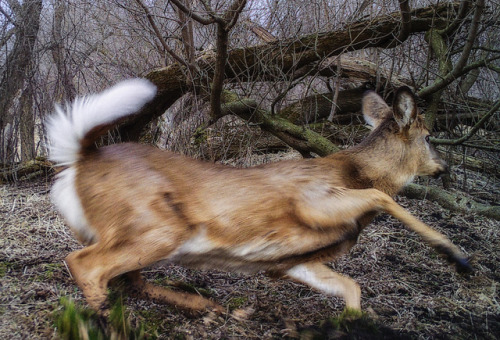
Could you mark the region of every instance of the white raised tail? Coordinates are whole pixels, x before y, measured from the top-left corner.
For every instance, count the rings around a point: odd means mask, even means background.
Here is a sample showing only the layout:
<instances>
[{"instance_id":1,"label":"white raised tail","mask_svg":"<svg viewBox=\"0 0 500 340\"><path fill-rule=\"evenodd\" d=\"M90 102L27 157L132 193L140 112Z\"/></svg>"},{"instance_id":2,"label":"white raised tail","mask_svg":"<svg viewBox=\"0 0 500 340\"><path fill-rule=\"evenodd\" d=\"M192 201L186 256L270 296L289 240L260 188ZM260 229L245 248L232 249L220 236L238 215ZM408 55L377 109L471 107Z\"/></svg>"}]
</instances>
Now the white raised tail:
<instances>
[{"instance_id":1,"label":"white raised tail","mask_svg":"<svg viewBox=\"0 0 500 340\"><path fill-rule=\"evenodd\" d=\"M57 105L54 114L49 117L46 123L46 127L49 139L49 159L53 161L58 165L70 165L77 161L82 147L82 142L90 131L98 126L110 124L124 117L135 113L155 96L156 88L152 83L144 79L131 79L119 83L101 93L77 98L71 104L67 104L65 109Z\"/></svg>"},{"instance_id":2,"label":"white raised tail","mask_svg":"<svg viewBox=\"0 0 500 340\"><path fill-rule=\"evenodd\" d=\"M156 93L156 87L150 82L144 79L132 79L123 81L101 93L77 98L70 104L68 103L64 109L56 104L55 113L46 120L46 128L49 140L49 159L60 166L69 166L59 174L51 192L52 200L83 244L92 244L96 234L88 225L74 184L76 170L73 166L78 160L84 148L90 146L100 134L90 133L96 128L102 126L112 127L114 123L122 118L135 113L154 97Z\"/></svg>"}]
</instances>

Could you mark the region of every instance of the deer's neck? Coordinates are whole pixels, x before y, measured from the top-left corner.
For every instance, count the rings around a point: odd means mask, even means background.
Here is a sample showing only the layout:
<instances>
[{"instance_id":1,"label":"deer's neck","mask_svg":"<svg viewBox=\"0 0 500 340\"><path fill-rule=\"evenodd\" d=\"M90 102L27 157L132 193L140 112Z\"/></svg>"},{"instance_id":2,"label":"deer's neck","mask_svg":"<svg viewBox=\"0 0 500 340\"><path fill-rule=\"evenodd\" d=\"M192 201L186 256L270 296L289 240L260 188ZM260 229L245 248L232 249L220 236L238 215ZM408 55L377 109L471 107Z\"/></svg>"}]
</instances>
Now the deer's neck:
<instances>
[{"instance_id":1,"label":"deer's neck","mask_svg":"<svg viewBox=\"0 0 500 340\"><path fill-rule=\"evenodd\" d=\"M346 160L343 162L350 164L346 167L351 169L344 175L354 177L353 182L363 183L367 186L375 188L384 192L391 196L393 196L403 188L407 184L412 181L415 175L415 171L408 166L408 162L404 159L405 155L403 150L388 149L383 146L376 147L370 146L370 148L356 147L343 151L338 155Z\"/></svg>"}]
</instances>

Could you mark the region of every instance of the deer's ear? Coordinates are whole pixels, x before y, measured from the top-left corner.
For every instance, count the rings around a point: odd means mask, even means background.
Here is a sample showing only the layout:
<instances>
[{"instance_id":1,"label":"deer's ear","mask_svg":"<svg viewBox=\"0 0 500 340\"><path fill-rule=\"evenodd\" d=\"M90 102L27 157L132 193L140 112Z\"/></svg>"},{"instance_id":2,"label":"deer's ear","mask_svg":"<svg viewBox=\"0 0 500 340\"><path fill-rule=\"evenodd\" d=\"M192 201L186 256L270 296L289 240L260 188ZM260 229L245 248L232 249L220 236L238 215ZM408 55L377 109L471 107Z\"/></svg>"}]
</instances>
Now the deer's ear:
<instances>
[{"instance_id":1,"label":"deer's ear","mask_svg":"<svg viewBox=\"0 0 500 340\"><path fill-rule=\"evenodd\" d=\"M362 104L362 112L364 116L365 121L374 128L375 128L384 120L390 116L391 112L389 107L382 98L376 92L372 91L366 91L363 97Z\"/></svg>"},{"instance_id":2,"label":"deer's ear","mask_svg":"<svg viewBox=\"0 0 500 340\"><path fill-rule=\"evenodd\" d=\"M397 90L394 98L393 109L394 117L400 128L402 128L411 125L417 117L418 111L417 106L413 92L409 88L405 86L406 87L401 87Z\"/></svg>"}]
</instances>

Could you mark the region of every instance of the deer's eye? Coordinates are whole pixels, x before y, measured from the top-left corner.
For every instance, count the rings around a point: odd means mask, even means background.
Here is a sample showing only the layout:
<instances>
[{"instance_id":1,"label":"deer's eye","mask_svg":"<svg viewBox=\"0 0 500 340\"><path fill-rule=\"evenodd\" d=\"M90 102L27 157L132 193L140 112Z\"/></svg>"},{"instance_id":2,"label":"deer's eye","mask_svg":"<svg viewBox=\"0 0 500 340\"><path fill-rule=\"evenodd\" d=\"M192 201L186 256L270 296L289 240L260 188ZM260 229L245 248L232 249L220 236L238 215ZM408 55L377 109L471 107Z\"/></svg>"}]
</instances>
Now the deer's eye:
<instances>
[{"instance_id":1,"label":"deer's eye","mask_svg":"<svg viewBox=\"0 0 500 340\"><path fill-rule=\"evenodd\" d=\"M428 143L430 143L430 135L426 135L425 137L425 141Z\"/></svg>"}]
</instances>

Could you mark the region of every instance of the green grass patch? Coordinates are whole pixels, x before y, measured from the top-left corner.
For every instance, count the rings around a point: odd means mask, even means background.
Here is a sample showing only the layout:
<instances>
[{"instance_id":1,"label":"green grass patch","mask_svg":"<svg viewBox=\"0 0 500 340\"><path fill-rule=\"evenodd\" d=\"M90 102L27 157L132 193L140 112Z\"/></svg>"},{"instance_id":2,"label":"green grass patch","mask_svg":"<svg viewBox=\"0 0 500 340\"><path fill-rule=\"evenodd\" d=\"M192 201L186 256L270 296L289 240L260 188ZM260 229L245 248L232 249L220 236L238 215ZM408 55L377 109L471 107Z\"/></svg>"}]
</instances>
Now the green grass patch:
<instances>
[{"instance_id":1,"label":"green grass patch","mask_svg":"<svg viewBox=\"0 0 500 340\"><path fill-rule=\"evenodd\" d=\"M6 276L9 269L13 268L15 266L12 263L8 262L0 262L0 278L2 278Z\"/></svg>"},{"instance_id":2,"label":"green grass patch","mask_svg":"<svg viewBox=\"0 0 500 340\"><path fill-rule=\"evenodd\" d=\"M134 310L134 314L140 319L143 326L146 334L148 334L149 338L155 338L162 334L171 334L173 331L175 326L167 321L164 312L160 309L153 308L151 309Z\"/></svg>"},{"instance_id":3,"label":"green grass patch","mask_svg":"<svg viewBox=\"0 0 500 340\"><path fill-rule=\"evenodd\" d=\"M242 297L235 297L230 299L227 304L230 310L233 310L241 308L248 302L248 298L244 296L240 296Z\"/></svg>"},{"instance_id":4,"label":"green grass patch","mask_svg":"<svg viewBox=\"0 0 500 340\"><path fill-rule=\"evenodd\" d=\"M112 306L108 322L103 322L94 311L76 305L75 302L67 298L63 297L60 301L60 306L59 310L55 312L55 324L60 338L66 340L77 340L84 339L93 340L116 339L127 339L131 340L154 339L156 336L146 335L144 330L144 326L140 325L137 327L131 327L130 319L120 298L115 301Z\"/></svg>"},{"instance_id":5,"label":"green grass patch","mask_svg":"<svg viewBox=\"0 0 500 340\"><path fill-rule=\"evenodd\" d=\"M63 265L60 263L47 263L42 265L43 271L42 273L36 276L35 281L43 282L45 281L52 280L57 273L61 272Z\"/></svg>"}]
</instances>

